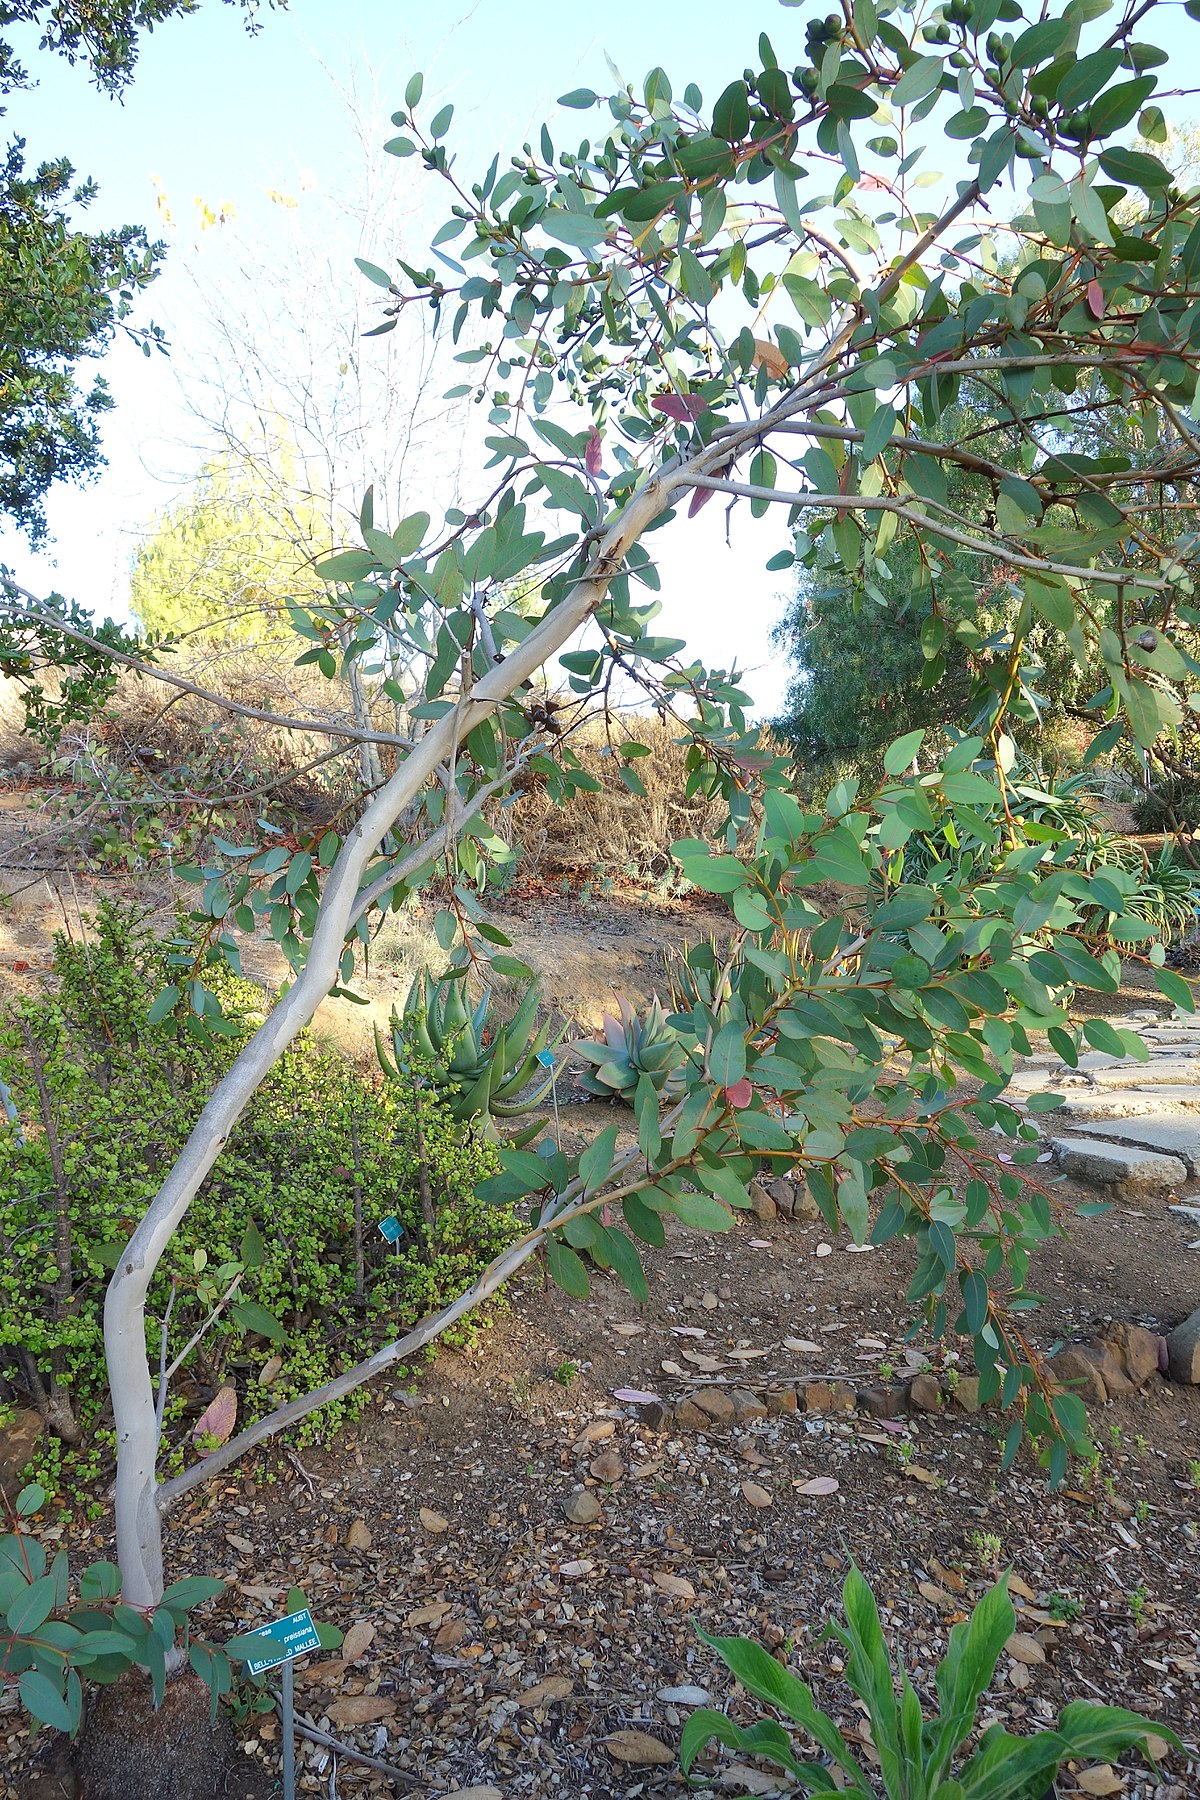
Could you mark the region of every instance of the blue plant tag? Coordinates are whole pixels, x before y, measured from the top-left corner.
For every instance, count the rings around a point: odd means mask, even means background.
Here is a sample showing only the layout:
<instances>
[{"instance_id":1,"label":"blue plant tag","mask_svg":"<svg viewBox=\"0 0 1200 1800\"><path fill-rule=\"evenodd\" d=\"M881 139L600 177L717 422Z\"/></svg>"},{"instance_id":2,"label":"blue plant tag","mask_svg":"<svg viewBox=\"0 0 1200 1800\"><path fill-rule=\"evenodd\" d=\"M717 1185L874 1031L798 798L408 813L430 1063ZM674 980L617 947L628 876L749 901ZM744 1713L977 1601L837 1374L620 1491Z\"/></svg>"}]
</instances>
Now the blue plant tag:
<instances>
[{"instance_id":1,"label":"blue plant tag","mask_svg":"<svg viewBox=\"0 0 1200 1800\"><path fill-rule=\"evenodd\" d=\"M394 1244L403 1236L403 1228L399 1220L394 1216L389 1216L380 1221L378 1229L387 1242Z\"/></svg>"},{"instance_id":2,"label":"blue plant tag","mask_svg":"<svg viewBox=\"0 0 1200 1800\"><path fill-rule=\"evenodd\" d=\"M554 1068L554 1054L549 1050L543 1050L537 1054L536 1060L543 1068L550 1069Z\"/></svg>"}]
</instances>

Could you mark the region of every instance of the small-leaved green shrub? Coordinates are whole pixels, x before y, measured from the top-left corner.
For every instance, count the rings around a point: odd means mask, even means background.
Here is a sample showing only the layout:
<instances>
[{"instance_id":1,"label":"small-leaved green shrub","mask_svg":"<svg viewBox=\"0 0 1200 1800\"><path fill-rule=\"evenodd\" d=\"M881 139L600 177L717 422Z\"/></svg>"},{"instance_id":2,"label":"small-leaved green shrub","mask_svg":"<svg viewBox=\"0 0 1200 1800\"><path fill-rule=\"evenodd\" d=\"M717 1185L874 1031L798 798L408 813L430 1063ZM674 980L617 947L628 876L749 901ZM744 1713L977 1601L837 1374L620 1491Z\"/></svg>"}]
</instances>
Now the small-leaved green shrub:
<instances>
[{"instance_id":1,"label":"small-leaved green shrub","mask_svg":"<svg viewBox=\"0 0 1200 1800\"><path fill-rule=\"evenodd\" d=\"M821 1749L821 1762L798 1754L786 1728L775 1719L762 1719L745 1729L712 1708L693 1713L682 1734L681 1763L685 1776L711 1741L771 1762L794 1779L801 1794L839 1793L851 1800L1041 1800L1066 1761L1110 1762L1129 1748L1144 1750L1151 1734L1177 1750L1183 1747L1171 1731L1122 1708L1074 1701L1062 1709L1056 1727L1018 1738L994 1723L983 1732L972 1752L959 1762L959 1753L973 1733L980 1703L1017 1621L1004 1577L981 1598L970 1617L951 1628L946 1654L934 1673L940 1711L928 1720L903 1664L895 1666L882 1631L876 1600L860 1571L852 1564L842 1590L844 1621L831 1621L821 1639L834 1637L845 1653L845 1680L866 1707L879 1771L865 1770L835 1720L817 1707L810 1689L751 1639L702 1636L749 1694L773 1707Z\"/></svg>"},{"instance_id":2,"label":"small-leaved green shrub","mask_svg":"<svg viewBox=\"0 0 1200 1800\"><path fill-rule=\"evenodd\" d=\"M323 1382L462 1289L515 1231L511 1212L475 1200L472 1185L499 1166L493 1146L467 1140L435 1091L367 1077L304 1034L284 1054L244 1114L165 1257L151 1292L148 1336L155 1365L164 1318L169 1362L217 1312L172 1383L166 1414L168 1456L178 1465L188 1438L183 1425L223 1382L236 1387L243 1424ZM103 903L85 941L56 940L56 989L44 998L17 1000L0 1015L0 1073L11 1092L18 1120L0 1122L0 1371L42 1414L51 1430L36 1473L57 1493L95 1481L105 1454L102 1311L107 1273L220 1074L246 1038L263 997L250 983L224 976L221 999L233 1031L204 1046L151 1010L169 976L171 949L156 942L135 910ZM377 1229L387 1215L398 1217L405 1233L392 1250ZM333 1409L325 1409L308 1432L327 1430Z\"/></svg>"}]
</instances>

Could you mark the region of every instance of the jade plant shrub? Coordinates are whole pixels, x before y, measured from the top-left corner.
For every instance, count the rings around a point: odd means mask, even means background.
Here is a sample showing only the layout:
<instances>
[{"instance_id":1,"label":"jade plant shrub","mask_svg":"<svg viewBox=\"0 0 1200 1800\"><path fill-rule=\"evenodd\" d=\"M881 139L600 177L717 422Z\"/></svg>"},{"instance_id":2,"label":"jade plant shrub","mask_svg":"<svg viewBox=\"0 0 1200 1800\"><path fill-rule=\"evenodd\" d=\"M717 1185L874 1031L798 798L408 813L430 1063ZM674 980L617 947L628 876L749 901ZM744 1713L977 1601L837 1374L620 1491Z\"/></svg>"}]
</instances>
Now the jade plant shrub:
<instances>
[{"instance_id":1,"label":"jade plant shrub","mask_svg":"<svg viewBox=\"0 0 1200 1800\"><path fill-rule=\"evenodd\" d=\"M147 1348L156 1355L165 1323L169 1366L198 1331L165 1409L169 1459L179 1462L185 1423L222 1382L235 1386L244 1422L328 1378L387 1333L446 1299L506 1242L507 1219L475 1202L471 1188L494 1154L488 1145L467 1147L445 1105L432 1093L417 1101L401 1086L365 1078L335 1053L302 1036L286 1051L242 1118L158 1274L147 1319ZM106 1276L139 1211L194 1123L214 1070L228 1065L252 1028L263 997L251 984L223 977L223 1012L235 1029L202 1046L154 1008L178 949L156 942L138 911L103 902L84 939L56 938L54 993L12 1003L0 1020L0 1069L18 1117L0 1122L1 1369L47 1420L51 1432L35 1468L60 1494L96 1480L105 1444L101 1317ZM389 1214L404 1227L397 1254L376 1227Z\"/></svg>"},{"instance_id":2,"label":"jade plant shrub","mask_svg":"<svg viewBox=\"0 0 1200 1800\"><path fill-rule=\"evenodd\" d=\"M0 1535L0 1678L15 1684L24 1707L34 1720L75 1736L83 1719L84 1680L108 1685L136 1667L149 1673L155 1706L162 1701L170 1660L178 1648L209 1688L214 1721L221 1698L232 1694L239 1711L272 1710L262 1676L239 1679L235 1664L261 1652L261 1643L242 1635L217 1645L196 1634L192 1611L224 1594L226 1583L214 1577L185 1577L169 1585L154 1608L136 1608L121 1602L120 1570L108 1560L98 1560L83 1570L73 1588L68 1552L60 1547L51 1558L29 1523L46 1506L47 1494L38 1484L28 1484L16 1497L12 1530ZM313 1621L323 1649L337 1649L344 1634L326 1621ZM285 1603L288 1613L308 1606L302 1590L292 1588Z\"/></svg>"},{"instance_id":3,"label":"jade plant shrub","mask_svg":"<svg viewBox=\"0 0 1200 1800\"><path fill-rule=\"evenodd\" d=\"M874 1596L853 1562L843 1587L843 1621L831 1621L820 1640L835 1639L845 1654L845 1681L865 1706L879 1763L878 1773L864 1768L835 1720L817 1707L811 1689L751 1639L700 1634L749 1694L769 1705L820 1747L822 1761L798 1754L785 1726L772 1717L743 1728L715 1709L700 1709L689 1718L681 1739L681 1765L686 1776L702 1750L712 1741L771 1762L795 1780L798 1794L844 1794L855 1800L1044 1800L1058 1771L1070 1760L1110 1762L1129 1749L1144 1749L1151 1734L1178 1750L1183 1746L1171 1731L1125 1709L1087 1702L1070 1702L1054 1726L1020 1738L993 1724L984 1731L972 1752L960 1761L958 1755L974 1732L979 1706L1017 1621L1004 1576L950 1632L946 1653L935 1672L939 1711L928 1720L903 1663L889 1653Z\"/></svg>"}]
</instances>

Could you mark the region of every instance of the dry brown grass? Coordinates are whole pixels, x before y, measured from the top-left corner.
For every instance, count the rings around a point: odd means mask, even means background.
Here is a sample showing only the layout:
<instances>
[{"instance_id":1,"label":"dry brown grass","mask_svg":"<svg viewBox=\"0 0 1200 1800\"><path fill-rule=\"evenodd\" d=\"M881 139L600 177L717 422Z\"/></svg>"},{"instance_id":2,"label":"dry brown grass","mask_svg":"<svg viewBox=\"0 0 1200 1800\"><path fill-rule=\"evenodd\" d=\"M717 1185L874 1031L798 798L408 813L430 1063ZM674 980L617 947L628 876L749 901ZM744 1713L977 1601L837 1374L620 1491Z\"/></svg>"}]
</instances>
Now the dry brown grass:
<instances>
[{"instance_id":1,"label":"dry brown grass","mask_svg":"<svg viewBox=\"0 0 1200 1800\"><path fill-rule=\"evenodd\" d=\"M687 744L680 742L681 731L652 715L625 719L611 732L614 745L630 740L646 745L652 753L631 763L646 790L644 797L630 793L619 778L622 759L609 749L603 726L598 723L571 737L571 747L588 773L600 783L597 791L580 794L567 805L557 806L540 785L528 788L497 816L497 826L511 842L522 845L529 864L535 872L585 872L650 882L671 874L670 843L683 837L707 838L719 829L727 811L722 801L685 797Z\"/></svg>"}]
</instances>

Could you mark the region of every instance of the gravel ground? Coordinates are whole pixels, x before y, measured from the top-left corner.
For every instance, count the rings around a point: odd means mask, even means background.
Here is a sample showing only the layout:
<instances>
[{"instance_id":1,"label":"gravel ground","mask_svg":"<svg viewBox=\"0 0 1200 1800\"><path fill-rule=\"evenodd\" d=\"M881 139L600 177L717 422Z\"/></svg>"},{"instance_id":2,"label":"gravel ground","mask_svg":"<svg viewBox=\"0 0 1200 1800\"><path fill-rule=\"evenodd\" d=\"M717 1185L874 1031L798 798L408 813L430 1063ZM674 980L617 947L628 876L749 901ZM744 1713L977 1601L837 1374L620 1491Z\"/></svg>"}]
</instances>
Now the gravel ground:
<instances>
[{"instance_id":1,"label":"gravel ground","mask_svg":"<svg viewBox=\"0 0 1200 1800\"><path fill-rule=\"evenodd\" d=\"M205 1490L169 1526L171 1567L212 1570L230 1585L205 1626L216 1638L279 1613L288 1586L303 1585L316 1613L352 1632L352 1655L298 1665L297 1705L311 1725L398 1770L396 1778L311 1741L302 1747L302 1793L620 1797L683 1792L676 1759L681 1724L700 1690L744 1720L752 1716L694 1630L753 1634L804 1675L871 1762L873 1751L831 1645L817 1643L852 1555L875 1587L887 1626L926 1702L949 1627L1002 1567L1012 1567L1019 1631L983 1710L1021 1732L1050 1720L1069 1698L1127 1704L1182 1734L1192 1758L1168 1757L1160 1778L1129 1756L1118 1771L1069 1771L1059 1793L1124 1794L1135 1800L1184 1800L1200 1791L1200 1610L1198 1592L1200 1393L1163 1382L1094 1416L1100 1458L1054 1494L1029 1460L1000 1473L1000 1421L950 1410L891 1422L806 1414L761 1420L716 1436L654 1434L615 1390L677 1396L707 1376L753 1380L839 1372L864 1382L926 1361L953 1372L956 1349L903 1343L904 1247L852 1254L843 1243L820 1255L823 1228L749 1222L711 1246L683 1235L650 1258L651 1303L642 1309L603 1277L584 1306L526 1276L502 1316L467 1351L444 1351L405 1388L380 1387L363 1417L323 1449L272 1452ZM1044 1343L1115 1317L1168 1326L1195 1304L1200 1258L1174 1243L1165 1217L1127 1209L1077 1226L1071 1243L1048 1246L1036 1282L1051 1298L1037 1322ZM252 1723L243 1748L270 1793L280 1760L277 1720ZM720 1793L777 1793L765 1768L732 1769L724 1753L708 1766ZM10 1715L9 1764L16 1771L30 1749ZM79 1555L104 1551L102 1520ZM20 1775L8 1794L48 1793Z\"/></svg>"}]
</instances>

